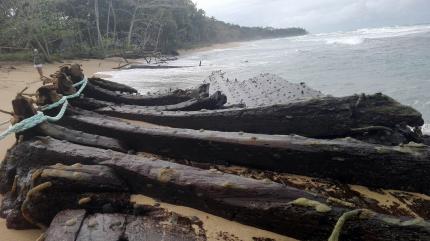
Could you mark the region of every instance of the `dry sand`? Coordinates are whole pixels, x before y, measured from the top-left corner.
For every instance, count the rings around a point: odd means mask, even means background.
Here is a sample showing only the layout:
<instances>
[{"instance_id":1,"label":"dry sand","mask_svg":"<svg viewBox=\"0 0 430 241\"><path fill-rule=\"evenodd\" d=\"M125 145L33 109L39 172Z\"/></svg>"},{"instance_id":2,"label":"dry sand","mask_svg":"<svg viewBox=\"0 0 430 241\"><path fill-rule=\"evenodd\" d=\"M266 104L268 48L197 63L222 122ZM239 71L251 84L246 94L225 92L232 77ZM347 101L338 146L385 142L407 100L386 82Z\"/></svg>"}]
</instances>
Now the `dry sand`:
<instances>
[{"instance_id":1,"label":"dry sand","mask_svg":"<svg viewBox=\"0 0 430 241\"><path fill-rule=\"evenodd\" d=\"M253 237L260 237L271 238L278 241L290 241L294 239L282 236L262 230L232 222L194 209L161 203L161 206L170 210L186 216L196 216L202 219L206 230L211 241L220 240L224 240L223 235L227 240L242 241L253 241ZM31 64L27 63L5 63L0 62L0 109L12 111L11 102L15 95L26 87L30 87L25 93L34 93L41 83L38 79L38 75ZM43 231L37 230L28 230L24 231L8 230L5 224L5 220L0 219L0 241L35 241ZM104 71L110 71L121 64L119 59L107 59L105 60L85 60L73 61L82 64L86 75L90 76L94 73ZM7 150L15 143L15 137L12 135L0 141L0 157L2 161ZM55 72L61 64L49 64L44 66L44 74L48 75ZM155 203L151 198L140 196L133 196L133 201L141 203ZM205 49L225 48L237 46L234 42L233 44L216 45ZM10 119L10 116L0 113L0 122ZM6 130L8 125L0 126L0 131Z\"/></svg>"}]
</instances>

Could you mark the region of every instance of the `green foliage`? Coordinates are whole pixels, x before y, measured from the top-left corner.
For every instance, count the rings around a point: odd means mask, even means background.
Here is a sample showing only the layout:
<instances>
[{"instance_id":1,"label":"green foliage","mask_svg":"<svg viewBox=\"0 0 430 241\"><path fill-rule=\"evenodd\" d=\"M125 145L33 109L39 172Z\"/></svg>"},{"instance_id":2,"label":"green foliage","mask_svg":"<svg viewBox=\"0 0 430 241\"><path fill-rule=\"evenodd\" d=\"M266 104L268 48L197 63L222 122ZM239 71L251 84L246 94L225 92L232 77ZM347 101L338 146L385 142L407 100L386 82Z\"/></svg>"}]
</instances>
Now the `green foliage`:
<instances>
[{"instance_id":1,"label":"green foliage","mask_svg":"<svg viewBox=\"0 0 430 241\"><path fill-rule=\"evenodd\" d=\"M101 57L121 52L132 50L136 52L145 51L154 51L166 53L173 53L178 49L224 42L280 37L306 34L306 30L299 28L280 29L249 27L241 27L237 25L228 24L206 16L204 11L196 8L195 4L190 0L1 0L0 5L0 47L31 48L39 48L48 60L56 56L71 57Z\"/></svg>"},{"instance_id":2,"label":"green foliage","mask_svg":"<svg viewBox=\"0 0 430 241\"><path fill-rule=\"evenodd\" d=\"M15 52L6 53L2 52L0 54L0 61L28 61L32 59L32 56L31 51L17 51Z\"/></svg>"}]
</instances>

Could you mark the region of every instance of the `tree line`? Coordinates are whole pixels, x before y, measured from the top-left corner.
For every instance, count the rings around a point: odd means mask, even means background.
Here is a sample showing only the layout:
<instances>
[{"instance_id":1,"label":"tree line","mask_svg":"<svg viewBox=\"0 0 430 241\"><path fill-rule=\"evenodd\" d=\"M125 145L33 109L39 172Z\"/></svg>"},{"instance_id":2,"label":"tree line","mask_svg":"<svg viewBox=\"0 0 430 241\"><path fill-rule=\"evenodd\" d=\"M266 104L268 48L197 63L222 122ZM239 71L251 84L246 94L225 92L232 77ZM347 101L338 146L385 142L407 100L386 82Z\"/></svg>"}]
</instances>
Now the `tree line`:
<instances>
[{"instance_id":1,"label":"tree line","mask_svg":"<svg viewBox=\"0 0 430 241\"><path fill-rule=\"evenodd\" d=\"M167 54L175 53L177 49L223 42L249 40L265 38L283 37L307 34L306 30L299 28L278 29L257 27L243 27L223 22L207 16L203 10L197 8L191 0L0 0L0 49L1 53L18 51L24 49L38 48L46 58L50 60L53 56L70 57L103 57L116 55L120 52L159 52Z\"/></svg>"}]
</instances>

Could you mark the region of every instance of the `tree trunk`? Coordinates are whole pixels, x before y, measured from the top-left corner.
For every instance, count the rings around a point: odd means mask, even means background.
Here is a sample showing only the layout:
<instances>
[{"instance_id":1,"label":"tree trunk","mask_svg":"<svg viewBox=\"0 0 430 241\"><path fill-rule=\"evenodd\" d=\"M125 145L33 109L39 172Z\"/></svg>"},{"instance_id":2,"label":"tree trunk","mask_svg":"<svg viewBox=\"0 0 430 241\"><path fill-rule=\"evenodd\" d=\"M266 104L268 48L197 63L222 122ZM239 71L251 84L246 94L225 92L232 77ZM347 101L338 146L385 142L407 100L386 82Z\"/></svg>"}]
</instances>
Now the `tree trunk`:
<instances>
[{"instance_id":1,"label":"tree trunk","mask_svg":"<svg viewBox=\"0 0 430 241\"><path fill-rule=\"evenodd\" d=\"M112 7L112 1L114 0L110 0L109 3L107 16L106 31L106 35L105 33L106 38L109 38L109 34L110 20L110 15Z\"/></svg>"},{"instance_id":2,"label":"tree trunk","mask_svg":"<svg viewBox=\"0 0 430 241\"><path fill-rule=\"evenodd\" d=\"M139 8L137 5L134 9L131 20L130 21L129 29L128 33L127 42L127 46L130 47L131 45L132 35L135 22L137 12Z\"/></svg>"},{"instance_id":3,"label":"tree trunk","mask_svg":"<svg viewBox=\"0 0 430 241\"><path fill-rule=\"evenodd\" d=\"M113 22L114 26L113 33L113 39L115 50L116 48L117 32L117 18L114 6L113 7L113 2L112 4L112 8Z\"/></svg>"},{"instance_id":4,"label":"tree trunk","mask_svg":"<svg viewBox=\"0 0 430 241\"><path fill-rule=\"evenodd\" d=\"M99 45L103 48L103 41L101 32L100 28L99 11L99 0L94 0L94 6L95 16L97 32Z\"/></svg>"},{"instance_id":5,"label":"tree trunk","mask_svg":"<svg viewBox=\"0 0 430 241\"><path fill-rule=\"evenodd\" d=\"M162 31L163 26L164 25L160 24L158 32L156 41L155 46L155 50L156 50L158 49L159 41Z\"/></svg>"},{"instance_id":6,"label":"tree trunk","mask_svg":"<svg viewBox=\"0 0 430 241\"><path fill-rule=\"evenodd\" d=\"M303 240L326 240L330 235L338 219L351 209L336 206L329 206L324 199L306 192L269 181L260 181L232 175L209 171L159 160L145 158L62 142L49 138L44 138L39 141L21 143L12 150L3 165L2 175L14 178L13 172L19 170L20 165L26 166L35 164L36 160L43 160L44 165L48 162L71 163L69 161L108 166L128 184L131 192L147 195L168 202L195 208L236 221L262 228ZM430 231L427 227L425 222L420 225L412 222L402 222L391 217L374 213L370 215L360 211L357 216L350 219L340 231L342 240L412 240L417 237L423 240L430 239ZM73 167L59 167L71 174L76 171ZM50 176L47 173L42 172L40 183ZM52 188L65 189L51 181ZM100 170L98 166L90 170ZM43 194L36 197L43 199ZM75 179L78 175L70 175ZM58 176L57 172L51 172ZM29 210L39 210L35 208Z\"/></svg>"}]
</instances>

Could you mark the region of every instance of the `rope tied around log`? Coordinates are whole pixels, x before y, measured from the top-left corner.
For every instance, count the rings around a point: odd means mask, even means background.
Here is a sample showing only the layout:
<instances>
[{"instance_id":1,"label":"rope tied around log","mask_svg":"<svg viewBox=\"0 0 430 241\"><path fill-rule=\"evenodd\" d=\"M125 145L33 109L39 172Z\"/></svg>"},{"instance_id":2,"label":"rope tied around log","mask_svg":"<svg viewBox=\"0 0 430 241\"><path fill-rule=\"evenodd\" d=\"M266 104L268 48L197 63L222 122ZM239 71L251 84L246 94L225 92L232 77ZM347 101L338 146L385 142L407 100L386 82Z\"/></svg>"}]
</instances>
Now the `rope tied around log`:
<instances>
[{"instance_id":1,"label":"rope tied around log","mask_svg":"<svg viewBox=\"0 0 430 241\"><path fill-rule=\"evenodd\" d=\"M0 134L0 140L4 139L4 138L13 133L19 133L25 131L34 127L46 121L52 122L56 122L62 119L67 109L68 104L68 99L79 97L87 85L88 80L85 76L83 80L73 85L74 87L81 86L81 88L75 93L71 95L64 96L58 101L50 105L41 108L42 111L50 110L58 107L62 105L61 109L57 116L51 117L52 116L47 116L42 112L38 111L37 114L18 123L14 125L9 127L7 130Z\"/></svg>"}]
</instances>

